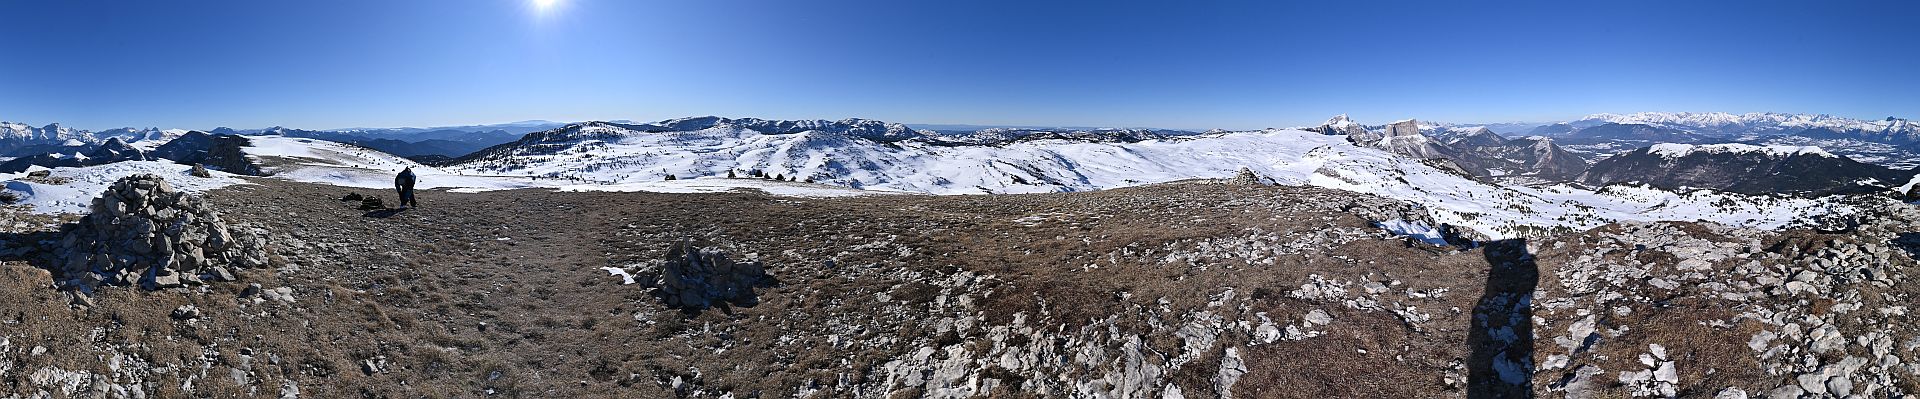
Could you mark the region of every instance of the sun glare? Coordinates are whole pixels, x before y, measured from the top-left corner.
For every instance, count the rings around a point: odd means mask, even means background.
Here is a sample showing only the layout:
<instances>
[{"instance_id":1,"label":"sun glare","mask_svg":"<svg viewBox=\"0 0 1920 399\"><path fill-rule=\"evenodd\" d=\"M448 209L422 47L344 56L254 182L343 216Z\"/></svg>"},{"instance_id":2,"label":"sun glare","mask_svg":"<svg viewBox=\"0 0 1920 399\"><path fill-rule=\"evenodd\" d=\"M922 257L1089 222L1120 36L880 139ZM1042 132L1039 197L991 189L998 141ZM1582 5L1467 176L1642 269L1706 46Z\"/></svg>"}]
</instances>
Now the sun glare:
<instances>
[{"instance_id":1,"label":"sun glare","mask_svg":"<svg viewBox=\"0 0 1920 399\"><path fill-rule=\"evenodd\" d=\"M553 7L559 0L531 0L532 4L539 10L547 10Z\"/></svg>"}]
</instances>

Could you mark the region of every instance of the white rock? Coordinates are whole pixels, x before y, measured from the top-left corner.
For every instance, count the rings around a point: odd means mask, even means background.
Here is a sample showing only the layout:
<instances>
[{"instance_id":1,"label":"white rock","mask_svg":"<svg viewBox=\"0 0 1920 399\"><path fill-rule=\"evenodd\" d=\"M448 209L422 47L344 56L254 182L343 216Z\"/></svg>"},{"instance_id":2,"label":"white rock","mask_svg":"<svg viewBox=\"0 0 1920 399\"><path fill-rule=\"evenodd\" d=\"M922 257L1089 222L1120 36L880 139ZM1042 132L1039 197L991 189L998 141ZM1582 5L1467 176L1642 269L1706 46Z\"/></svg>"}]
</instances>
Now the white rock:
<instances>
[{"instance_id":1,"label":"white rock","mask_svg":"<svg viewBox=\"0 0 1920 399\"><path fill-rule=\"evenodd\" d=\"M1333 321L1333 317L1325 311L1318 309L1313 309L1304 316L1304 320L1315 325L1326 325Z\"/></svg>"},{"instance_id":2,"label":"white rock","mask_svg":"<svg viewBox=\"0 0 1920 399\"><path fill-rule=\"evenodd\" d=\"M1768 392L1767 397L1770 399L1797 399L1805 393L1803 389L1795 385L1785 385Z\"/></svg>"},{"instance_id":3,"label":"white rock","mask_svg":"<svg viewBox=\"0 0 1920 399\"><path fill-rule=\"evenodd\" d=\"M1826 381L1826 385L1828 393L1837 396L1846 396L1852 394L1853 384L1846 376L1836 376L1830 378Z\"/></svg>"}]
</instances>

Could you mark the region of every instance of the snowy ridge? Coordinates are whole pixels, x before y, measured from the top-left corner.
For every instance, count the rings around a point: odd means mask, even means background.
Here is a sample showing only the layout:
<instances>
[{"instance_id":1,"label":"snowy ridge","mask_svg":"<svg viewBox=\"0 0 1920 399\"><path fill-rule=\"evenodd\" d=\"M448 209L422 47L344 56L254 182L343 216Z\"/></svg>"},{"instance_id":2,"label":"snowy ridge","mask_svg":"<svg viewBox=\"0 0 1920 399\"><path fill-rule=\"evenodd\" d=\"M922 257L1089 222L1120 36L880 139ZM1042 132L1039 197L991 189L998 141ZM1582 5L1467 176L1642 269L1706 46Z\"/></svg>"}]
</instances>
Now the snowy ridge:
<instances>
[{"instance_id":1,"label":"snowy ridge","mask_svg":"<svg viewBox=\"0 0 1920 399\"><path fill-rule=\"evenodd\" d=\"M1348 127L1357 125L1357 123L1352 121L1347 114L1339 114L1329 119L1327 122L1323 123L1323 126L1327 126L1339 129L1343 129Z\"/></svg>"},{"instance_id":2,"label":"snowy ridge","mask_svg":"<svg viewBox=\"0 0 1920 399\"><path fill-rule=\"evenodd\" d=\"M1733 143L1700 145L1667 143L1660 143L1652 146L1648 149L1649 153L1667 158L1678 158L1696 153L1719 154L1733 153L1740 154L1762 154L1773 157L1785 157L1799 155L1814 155L1831 158L1837 157L1817 147L1811 146L1763 146Z\"/></svg>"},{"instance_id":3,"label":"snowy ridge","mask_svg":"<svg viewBox=\"0 0 1920 399\"><path fill-rule=\"evenodd\" d=\"M716 193L749 189L782 196L818 198L886 194L878 191L868 191L814 184L776 182L753 179L684 179L672 181L638 181L609 184L593 184L577 179L469 174L423 165L403 158L360 147L322 140L279 136L250 136L251 145L243 149L252 159L270 166L263 168L275 178L295 181L374 189L392 189L394 174L411 166L418 177L416 187L420 189L446 188L454 192L474 192L517 189L557 189L563 191L661 192L666 193Z\"/></svg>"},{"instance_id":4,"label":"snowy ridge","mask_svg":"<svg viewBox=\"0 0 1920 399\"><path fill-rule=\"evenodd\" d=\"M1719 129L1760 130L1790 128L1826 128L1840 130L1856 130L1870 132L1909 132L1920 131L1920 126L1903 119L1893 118L1875 121L1869 121L1815 114L1757 113L1736 114L1717 112L1701 113L1679 112L1641 112L1630 114L1614 114L1604 113L1588 115L1578 121L1593 121L1628 124L1670 125L1696 128Z\"/></svg>"}]
</instances>

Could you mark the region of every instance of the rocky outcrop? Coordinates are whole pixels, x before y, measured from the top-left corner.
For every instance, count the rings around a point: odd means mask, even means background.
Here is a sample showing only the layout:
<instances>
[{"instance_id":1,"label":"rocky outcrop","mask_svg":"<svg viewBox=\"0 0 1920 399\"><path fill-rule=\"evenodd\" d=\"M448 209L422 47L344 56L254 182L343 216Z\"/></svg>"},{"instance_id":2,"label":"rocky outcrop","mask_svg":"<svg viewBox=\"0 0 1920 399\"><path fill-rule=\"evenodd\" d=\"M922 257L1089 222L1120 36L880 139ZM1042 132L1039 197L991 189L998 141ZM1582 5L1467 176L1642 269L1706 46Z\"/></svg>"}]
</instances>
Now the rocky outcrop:
<instances>
[{"instance_id":1,"label":"rocky outcrop","mask_svg":"<svg viewBox=\"0 0 1920 399\"><path fill-rule=\"evenodd\" d=\"M669 306L689 311L698 311L713 307L739 306L752 307L758 303L758 298L753 289L772 286L777 282L758 261L736 262L730 259L726 253L714 250L704 250L684 241L675 245L669 250L665 264L660 268L655 284L658 290L656 294Z\"/></svg>"},{"instance_id":2,"label":"rocky outcrop","mask_svg":"<svg viewBox=\"0 0 1920 399\"><path fill-rule=\"evenodd\" d=\"M247 157L242 149L251 143L248 139L240 136L221 134L217 135L195 131L189 132L158 147L152 152L155 157L189 164L198 164L229 173L256 176L264 175L260 166L255 162Z\"/></svg>"},{"instance_id":3,"label":"rocky outcrop","mask_svg":"<svg viewBox=\"0 0 1920 399\"><path fill-rule=\"evenodd\" d=\"M1447 158L1447 150L1439 141L1422 134L1417 120L1404 120L1387 125L1383 131L1368 131L1364 134L1349 134L1349 141L1359 146L1374 148L1419 159Z\"/></svg>"},{"instance_id":4,"label":"rocky outcrop","mask_svg":"<svg viewBox=\"0 0 1920 399\"><path fill-rule=\"evenodd\" d=\"M142 174L126 177L116 182L91 204L91 213L63 232L58 251L59 263L57 278L65 287L87 291L102 285L137 285L150 290L202 284L209 281L232 281L238 278L237 270L248 268L263 268L269 266L262 231L229 225L199 197L176 191L160 175Z\"/></svg>"},{"instance_id":5,"label":"rocky outcrop","mask_svg":"<svg viewBox=\"0 0 1920 399\"><path fill-rule=\"evenodd\" d=\"M1576 240L1560 240L1547 255L1564 261L1543 278L1542 297L1534 305L1539 354L1547 356L1538 373L1553 376L1541 396L1564 394L1568 397L1661 396L1718 394L1714 397L1854 397L1904 397L1912 394L1920 368L1911 361L1920 341L1909 327L1912 291L1908 275L1916 264L1903 238L1920 228L1920 209L1898 203L1865 208L1864 223L1843 236L1795 232L1781 234L1703 224L1617 224L1588 232Z\"/></svg>"},{"instance_id":6,"label":"rocky outcrop","mask_svg":"<svg viewBox=\"0 0 1920 399\"><path fill-rule=\"evenodd\" d=\"M1350 137L1357 135L1365 135L1369 133L1367 128L1353 121L1346 114L1341 114L1331 118L1320 126L1304 129L1306 130L1328 135L1346 135Z\"/></svg>"},{"instance_id":7,"label":"rocky outcrop","mask_svg":"<svg viewBox=\"0 0 1920 399\"><path fill-rule=\"evenodd\" d=\"M1536 137L1508 140L1484 127L1470 128L1451 128L1427 126L1426 132L1417 120L1403 120L1373 130L1339 115L1320 126L1304 129L1324 134L1348 136L1348 141L1358 146L1378 149L1428 162L1435 167L1478 178L1523 178L1532 181L1571 181L1587 169L1586 160L1560 147L1551 139Z\"/></svg>"}]
</instances>

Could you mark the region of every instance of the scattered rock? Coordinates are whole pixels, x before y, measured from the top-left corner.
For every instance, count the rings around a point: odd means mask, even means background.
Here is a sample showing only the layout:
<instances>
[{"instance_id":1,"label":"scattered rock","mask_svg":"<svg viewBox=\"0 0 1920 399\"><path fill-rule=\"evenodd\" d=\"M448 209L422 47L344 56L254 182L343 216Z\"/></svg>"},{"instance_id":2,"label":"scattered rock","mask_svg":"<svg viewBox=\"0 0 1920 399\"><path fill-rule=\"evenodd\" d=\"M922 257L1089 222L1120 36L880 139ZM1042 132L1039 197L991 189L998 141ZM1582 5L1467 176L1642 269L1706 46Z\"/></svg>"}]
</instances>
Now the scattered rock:
<instances>
[{"instance_id":1,"label":"scattered rock","mask_svg":"<svg viewBox=\"0 0 1920 399\"><path fill-rule=\"evenodd\" d=\"M198 308L192 305L182 305L171 312L170 316L175 319L180 320L190 320L200 318L200 312Z\"/></svg>"},{"instance_id":2,"label":"scattered rock","mask_svg":"<svg viewBox=\"0 0 1920 399\"><path fill-rule=\"evenodd\" d=\"M1333 321L1333 317L1325 311L1318 309L1313 309L1303 317L1306 321L1315 325L1326 325Z\"/></svg>"},{"instance_id":3,"label":"scattered rock","mask_svg":"<svg viewBox=\"0 0 1920 399\"><path fill-rule=\"evenodd\" d=\"M262 291L261 293L265 298L289 304L296 302L292 288L288 287L278 287L271 290Z\"/></svg>"}]
</instances>

